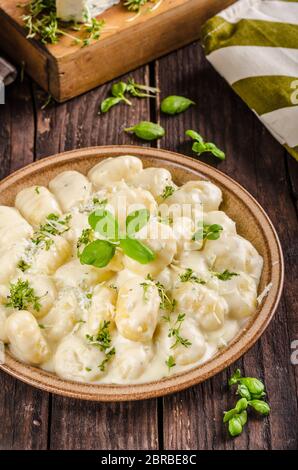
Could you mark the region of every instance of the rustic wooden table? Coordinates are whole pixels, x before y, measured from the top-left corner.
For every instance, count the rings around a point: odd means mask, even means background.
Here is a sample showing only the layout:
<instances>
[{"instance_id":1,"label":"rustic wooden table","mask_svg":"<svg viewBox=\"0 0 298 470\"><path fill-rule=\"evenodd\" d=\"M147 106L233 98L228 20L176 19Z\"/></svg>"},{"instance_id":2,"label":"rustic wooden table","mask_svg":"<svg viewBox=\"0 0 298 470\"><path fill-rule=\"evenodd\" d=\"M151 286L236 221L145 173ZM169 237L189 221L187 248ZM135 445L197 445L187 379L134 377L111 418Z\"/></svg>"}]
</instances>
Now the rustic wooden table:
<instances>
[{"instance_id":1,"label":"rustic wooden table","mask_svg":"<svg viewBox=\"0 0 298 470\"><path fill-rule=\"evenodd\" d=\"M291 364L291 342L298 338L298 326L295 282L297 275L295 260L298 235L296 219L298 187L298 165L269 134L252 113L207 63L198 44L192 44L130 74L138 81L160 86L163 96L173 93L191 97L198 105L176 118L160 116L157 102L144 100L135 101L132 108L120 105L104 116L98 116L98 105L107 94L110 86L106 85L64 104L41 108L46 96L27 76L22 83L18 81L7 89L6 104L0 107L0 178L31 162L65 150L95 145L137 143L122 131L124 127L142 119L159 120L166 129L166 137L159 142L160 147L191 155L191 144L185 141L184 131L189 128L199 129L203 136L215 142L226 151L227 159L220 163L210 156L201 159L233 177L252 193L269 214L279 234L284 252L286 271L284 293L277 312L267 331L257 343L237 364L245 373L261 377L265 381L272 410L269 419L251 419L244 433L235 440L229 438L221 421L222 411L232 404L226 392L228 369L202 384L178 394L148 401L110 404L93 403L64 398L39 391L16 380L2 372L0 376L0 449L293 449L297 448L297 426L298 418L297 401L298 367Z\"/></svg>"}]
</instances>

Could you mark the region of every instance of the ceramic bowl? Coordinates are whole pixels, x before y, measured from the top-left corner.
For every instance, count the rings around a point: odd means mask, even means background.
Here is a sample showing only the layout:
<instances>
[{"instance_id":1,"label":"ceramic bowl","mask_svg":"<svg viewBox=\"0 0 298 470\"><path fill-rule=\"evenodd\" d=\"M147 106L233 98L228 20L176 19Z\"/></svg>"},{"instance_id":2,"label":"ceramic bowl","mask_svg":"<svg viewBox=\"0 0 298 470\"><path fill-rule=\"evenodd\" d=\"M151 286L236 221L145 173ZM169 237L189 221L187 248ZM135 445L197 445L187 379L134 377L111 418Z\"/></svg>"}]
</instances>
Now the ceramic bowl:
<instances>
[{"instance_id":1,"label":"ceramic bowl","mask_svg":"<svg viewBox=\"0 0 298 470\"><path fill-rule=\"evenodd\" d=\"M130 146L109 146L103 147L80 149L53 156L34 163L12 174L0 183L0 204L13 205L16 194L24 187L34 185L45 185L59 172L72 169L85 173L94 165L104 158L122 155L135 155L142 159L144 167L153 166L167 168L172 172L174 182L180 185L191 179L209 179L222 189L224 201L221 207L237 224L237 231L254 245L265 261L259 288L259 293L271 282L272 288L244 329L231 341L228 346L207 362L192 369L157 381L141 384L125 385L89 384L67 381L37 368L19 362L6 352L5 363L0 366L6 372L28 384L53 393L80 399L100 401L118 401L144 399L170 394L202 382L224 369L245 353L258 339L267 327L275 312L281 295L284 273L282 252L276 232L269 218L255 199L241 186L235 181L219 171L196 160L176 153L151 148Z\"/></svg>"}]
</instances>

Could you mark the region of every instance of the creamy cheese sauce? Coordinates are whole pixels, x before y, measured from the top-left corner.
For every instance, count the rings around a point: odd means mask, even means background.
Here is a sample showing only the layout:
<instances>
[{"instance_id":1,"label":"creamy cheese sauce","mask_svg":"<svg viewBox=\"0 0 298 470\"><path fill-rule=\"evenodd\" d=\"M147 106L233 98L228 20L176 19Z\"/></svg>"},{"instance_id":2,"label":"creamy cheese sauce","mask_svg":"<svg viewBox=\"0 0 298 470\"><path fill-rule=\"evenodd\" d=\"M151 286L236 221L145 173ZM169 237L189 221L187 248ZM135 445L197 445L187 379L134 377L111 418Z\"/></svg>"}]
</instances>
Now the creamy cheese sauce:
<instances>
[{"instance_id":1,"label":"creamy cheese sauce","mask_svg":"<svg viewBox=\"0 0 298 470\"><path fill-rule=\"evenodd\" d=\"M236 336L256 309L259 281L262 270L263 260L251 243L237 234L235 223L221 209L222 191L210 181L189 181L180 188L174 183L170 171L160 168L143 168L141 160L131 155L105 159L91 169L87 176L75 171L62 172L49 182L48 187L34 186L23 189L17 195L14 207L0 206L0 338L17 359L54 373L63 378L82 382L123 384L142 383L163 378L194 367L210 359ZM146 208L148 220L135 230L133 237L154 252L155 258L145 265L125 254L118 244L112 260L103 269L80 263L77 246L86 230L90 230L88 216L102 206L116 217L121 230L125 231L127 214ZM104 238L97 232L93 232L94 240ZM183 208L187 213L176 213Z\"/></svg>"}]
</instances>

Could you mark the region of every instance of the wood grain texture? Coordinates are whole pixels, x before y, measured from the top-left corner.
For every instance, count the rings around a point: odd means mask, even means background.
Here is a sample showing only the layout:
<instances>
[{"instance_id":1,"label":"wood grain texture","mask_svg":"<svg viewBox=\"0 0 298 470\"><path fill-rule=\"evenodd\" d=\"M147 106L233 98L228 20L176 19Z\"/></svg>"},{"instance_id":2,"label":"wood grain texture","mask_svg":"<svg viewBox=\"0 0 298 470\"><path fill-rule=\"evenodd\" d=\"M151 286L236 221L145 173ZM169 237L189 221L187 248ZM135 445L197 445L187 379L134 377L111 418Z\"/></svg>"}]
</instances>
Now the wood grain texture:
<instances>
[{"instance_id":1,"label":"wood grain texture","mask_svg":"<svg viewBox=\"0 0 298 470\"><path fill-rule=\"evenodd\" d=\"M199 37L200 25L220 10L231 4L233 0L166 0L159 4L159 8L153 9L148 13L150 6L146 5L142 8L139 15L128 11L121 3L106 11L100 16L106 20L106 26L103 31L100 40L94 42L88 47L82 47L75 44L74 40L66 36L62 37L58 44L44 46L35 40L27 41L21 18L21 11L19 7L19 0L2 0L0 7L0 19L4 26L0 31L0 40L3 44L3 49L20 64L21 59L27 64L30 75L57 100L62 102L87 91L130 70L134 69L176 48L189 43ZM67 32L75 36L82 37L82 33L77 33L72 30ZM26 0L20 2L25 4Z\"/></svg>"},{"instance_id":2,"label":"wood grain texture","mask_svg":"<svg viewBox=\"0 0 298 470\"><path fill-rule=\"evenodd\" d=\"M208 64L198 44L194 44L158 61L156 68L156 80L165 95L176 93L190 98L198 104L177 118L157 114L160 122L166 129L166 137L160 142L161 146L192 155L191 144L184 136L185 129L197 129L206 140L214 142L227 153L225 162L216 161L212 156L202 156L202 160L217 167L234 178L253 194L270 216L280 236L285 256L286 270L286 293L270 326L257 345L246 354L239 364L246 374L262 377L267 385L269 400L273 410L269 419L261 420L253 418L245 433L234 441L228 438L221 421L221 412L233 404L235 399L226 391L227 371L196 387L181 394L164 398L164 448L169 449L211 449L247 449L278 449L283 448L294 449L297 445L297 433L291 424L294 415L297 419L297 393L292 393L295 388L295 368L290 364L291 340L298 338L297 323L297 299L295 287L296 263L293 252L297 247L297 223L290 185L285 164L285 152L257 120L253 114ZM297 175L297 164L289 163L292 185Z\"/></svg>"},{"instance_id":3,"label":"wood grain texture","mask_svg":"<svg viewBox=\"0 0 298 470\"><path fill-rule=\"evenodd\" d=\"M291 341L298 339L297 318L297 297L295 289L297 258L297 228L296 217L298 186L298 166L273 139L241 101L206 62L198 45L194 44L151 64L151 82L160 84L163 94L182 94L196 100L199 105L176 117L160 117L168 135L159 142L161 147L192 155L191 146L182 135L189 128L199 129L204 137L215 142L227 152L227 160L221 163L205 155L202 160L217 167L237 180L256 196L274 222L282 242L286 266L286 281L283 298L275 318L261 340L231 370L239 366L247 373L262 377L265 381L272 410L270 419L252 418L244 433L234 441L229 438L221 422L222 411L233 405L234 397L227 391L226 381L230 371L225 371L201 385L164 399L137 403L107 404L88 403L52 396L48 409L48 395L24 385L1 373L0 402L0 448L12 449L49 447L66 449L99 448L121 449L125 448L206 449L292 449L297 448L297 399L298 367L290 364ZM40 107L47 95L34 85L32 94L27 82L13 84L8 90L5 106L0 106L0 173L2 177L11 171L28 163L34 158L38 159L60 151L97 144L136 143L133 139L122 132L122 128L141 119L160 118L154 102L136 101L134 107L119 106L105 116L97 116L98 103L107 93L109 86L104 86L62 105L50 106L42 111ZM134 73L134 79L149 81L148 67Z\"/></svg>"},{"instance_id":4,"label":"wood grain texture","mask_svg":"<svg viewBox=\"0 0 298 470\"><path fill-rule=\"evenodd\" d=\"M2 372L0 376L0 449L45 449L47 445L48 417L48 394L25 385ZM0 177L2 178L11 172L32 162L34 157L34 116L29 81L25 80L24 84L18 83L6 89L6 104L0 106Z\"/></svg>"}]
</instances>

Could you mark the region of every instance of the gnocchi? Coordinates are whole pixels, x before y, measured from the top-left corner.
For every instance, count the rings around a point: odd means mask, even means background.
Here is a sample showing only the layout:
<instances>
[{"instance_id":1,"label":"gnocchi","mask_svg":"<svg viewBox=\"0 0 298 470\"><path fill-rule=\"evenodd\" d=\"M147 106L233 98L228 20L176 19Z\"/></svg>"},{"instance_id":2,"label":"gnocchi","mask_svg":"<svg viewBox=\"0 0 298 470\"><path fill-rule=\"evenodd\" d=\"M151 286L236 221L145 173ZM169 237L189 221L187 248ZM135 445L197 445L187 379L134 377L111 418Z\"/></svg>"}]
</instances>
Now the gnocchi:
<instances>
[{"instance_id":1,"label":"gnocchi","mask_svg":"<svg viewBox=\"0 0 298 470\"><path fill-rule=\"evenodd\" d=\"M33 186L23 189L17 194L14 207L0 206L0 339L16 359L56 374L63 379L93 383L131 384L157 380L203 363L229 344L257 309L258 287L263 266L263 259L252 244L237 233L236 223L220 208L223 198L222 191L213 182L197 179L178 186L166 168L144 167L141 160L133 156L125 155L102 160L85 175L74 170L61 172L45 186ZM113 237L109 236L105 220L98 224L104 214L108 214L109 220L117 229ZM145 217L130 227L129 222L140 210Z\"/></svg>"}]
</instances>

